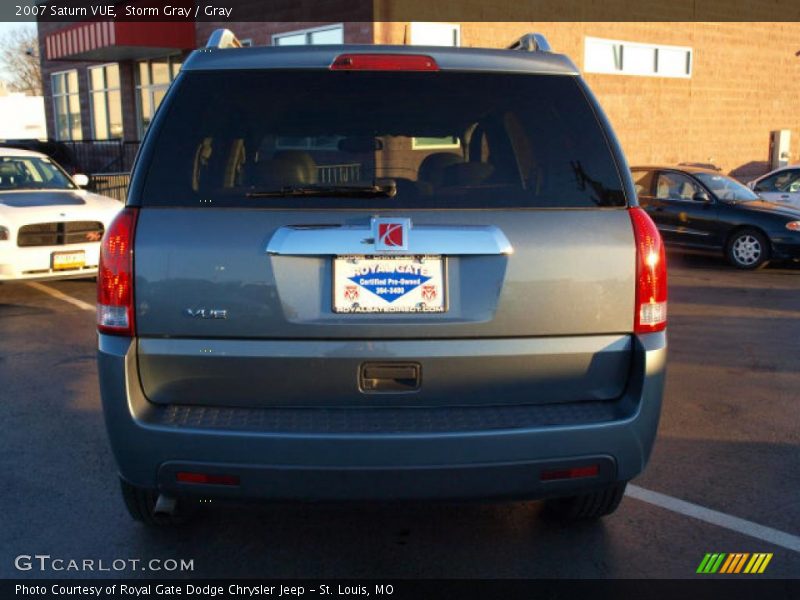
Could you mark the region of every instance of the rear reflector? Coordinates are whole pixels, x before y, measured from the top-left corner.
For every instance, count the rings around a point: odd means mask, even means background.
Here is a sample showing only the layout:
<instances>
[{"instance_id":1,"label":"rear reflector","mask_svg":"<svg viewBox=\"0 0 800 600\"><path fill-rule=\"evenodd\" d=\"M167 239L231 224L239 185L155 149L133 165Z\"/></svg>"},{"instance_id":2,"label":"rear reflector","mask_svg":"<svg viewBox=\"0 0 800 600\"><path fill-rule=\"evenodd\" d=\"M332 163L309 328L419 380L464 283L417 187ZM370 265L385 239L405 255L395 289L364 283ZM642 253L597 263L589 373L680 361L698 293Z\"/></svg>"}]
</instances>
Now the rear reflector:
<instances>
[{"instance_id":1,"label":"rear reflector","mask_svg":"<svg viewBox=\"0 0 800 600\"><path fill-rule=\"evenodd\" d=\"M599 474L599 469L598 465L588 465L590 466L577 467L565 469L551 470L543 471L540 476L540 481L546 481L572 479L594 477Z\"/></svg>"},{"instance_id":2,"label":"rear reflector","mask_svg":"<svg viewBox=\"0 0 800 600\"><path fill-rule=\"evenodd\" d=\"M661 236L653 221L642 208L634 207L629 210L634 232L636 247L636 292L634 326L634 333L650 333L664 330L667 322L667 274L665 250Z\"/></svg>"},{"instance_id":3,"label":"rear reflector","mask_svg":"<svg viewBox=\"0 0 800 600\"><path fill-rule=\"evenodd\" d=\"M124 208L115 218L106 231L101 243L97 282L97 330L103 333L130 336L134 335L133 284L133 242L138 210L134 208Z\"/></svg>"},{"instance_id":4,"label":"rear reflector","mask_svg":"<svg viewBox=\"0 0 800 600\"><path fill-rule=\"evenodd\" d=\"M439 71L439 66L432 57L423 55L389 54L344 54L336 57L330 66L330 70L375 71Z\"/></svg>"},{"instance_id":5,"label":"rear reflector","mask_svg":"<svg viewBox=\"0 0 800 600\"><path fill-rule=\"evenodd\" d=\"M217 485L238 486L240 482L239 477L231 475L226 475L210 474L190 472L178 472L176 475L176 480L181 483L201 484L212 485Z\"/></svg>"}]
</instances>

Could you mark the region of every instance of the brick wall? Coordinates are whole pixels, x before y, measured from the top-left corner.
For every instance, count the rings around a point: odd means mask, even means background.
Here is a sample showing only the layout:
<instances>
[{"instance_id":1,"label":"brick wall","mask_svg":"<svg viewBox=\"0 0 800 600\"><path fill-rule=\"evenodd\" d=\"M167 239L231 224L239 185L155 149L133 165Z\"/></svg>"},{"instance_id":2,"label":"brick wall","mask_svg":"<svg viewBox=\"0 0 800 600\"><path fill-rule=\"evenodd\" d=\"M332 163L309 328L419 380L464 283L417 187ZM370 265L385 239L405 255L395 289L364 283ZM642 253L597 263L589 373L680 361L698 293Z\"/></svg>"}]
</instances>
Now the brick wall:
<instances>
[{"instance_id":1,"label":"brick wall","mask_svg":"<svg viewBox=\"0 0 800 600\"><path fill-rule=\"evenodd\" d=\"M461 23L462 46L483 47L504 47L524 33L535 31L545 34L555 51L567 54L582 69L584 54L584 38L588 36L635 42L689 46L693 48L693 73L690 79L620 75L585 74L585 78L609 116L631 164L692 162L713 163L743 179L767 170L770 130L791 129L791 162L800 162L800 56L800 23L668 23L598 22L486 23ZM375 43L404 44L408 38L408 23L378 21L375 25Z\"/></svg>"},{"instance_id":2,"label":"brick wall","mask_svg":"<svg viewBox=\"0 0 800 600\"><path fill-rule=\"evenodd\" d=\"M690 79L618 75L584 74L607 113L631 163L711 162L744 179L767 169L770 130L788 129L792 132L791 161L800 162L800 55L800 23L752 23L554 22L527 23L461 22L461 39L464 46L503 47L527 31L544 32L555 50L569 55L579 67L583 66L585 36L590 36L628 41L689 46L693 48L693 73ZM256 45L269 45L273 34L326 25L322 22L264 22L256 23L197 23L197 44L202 45L214 29L225 25L242 38L251 38ZM50 73L77 67L80 82L83 134L85 139L91 138L87 69L91 62L45 61L42 69L48 131L54 132ZM403 22L344 22L344 35L346 43L407 43L409 25ZM137 139L133 62L121 62L125 139ZM43 41L46 33L63 25L55 23L39 23L40 51L44 54ZM379 14L392 14L384 8Z\"/></svg>"}]
</instances>

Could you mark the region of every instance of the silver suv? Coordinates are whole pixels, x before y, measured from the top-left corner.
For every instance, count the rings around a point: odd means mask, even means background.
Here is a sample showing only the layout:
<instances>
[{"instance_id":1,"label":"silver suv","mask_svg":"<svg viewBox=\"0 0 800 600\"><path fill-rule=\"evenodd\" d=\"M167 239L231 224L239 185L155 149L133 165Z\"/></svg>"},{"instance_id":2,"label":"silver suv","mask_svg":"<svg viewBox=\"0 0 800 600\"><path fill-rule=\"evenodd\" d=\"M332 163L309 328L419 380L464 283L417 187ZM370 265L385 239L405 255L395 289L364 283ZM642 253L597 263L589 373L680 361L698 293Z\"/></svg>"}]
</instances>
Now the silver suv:
<instances>
[{"instance_id":1,"label":"silver suv","mask_svg":"<svg viewBox=\"0 0 800 600\"><path fill-rule=\"evenodd\" d=\"M182 522L199 499L330 500L477 499L547 499L548 513L567 518L597 518L616 509L628 481L642 471L648 459L659 420L666 355L666 276L664 250L656 227L639 207L622 151L604 115L570 59L549 51L538 36L524 39L510 50L373 46L236 48L231 35L227 44L198 50L187 60L151 125L135 165L126 207L104 236L98 290L99 372L105 418L131 516L155 526Z\"/></svg>"}]
</instances>

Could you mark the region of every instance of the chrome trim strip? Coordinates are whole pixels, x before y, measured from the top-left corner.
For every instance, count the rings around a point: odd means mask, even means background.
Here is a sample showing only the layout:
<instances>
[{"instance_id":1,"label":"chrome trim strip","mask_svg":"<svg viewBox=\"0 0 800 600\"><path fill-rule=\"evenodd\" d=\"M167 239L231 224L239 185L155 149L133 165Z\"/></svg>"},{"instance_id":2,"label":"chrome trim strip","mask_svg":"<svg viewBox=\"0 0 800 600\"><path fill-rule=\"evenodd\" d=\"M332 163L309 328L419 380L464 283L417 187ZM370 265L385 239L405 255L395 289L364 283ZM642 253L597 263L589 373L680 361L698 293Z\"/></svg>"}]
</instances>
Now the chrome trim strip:
<instances>
[{"instance_id":1,"label":"chrome trim strip","mask_svg":"<svg viewBox=\"0 0 800 600\"><path fill-rule=\"evenodd\" d=\"M408 249L396 250L376 250L374 235L370 227L305 227L299 225L280 227L268 242L266 252L272 255L312 256L341 255L505 255L513 254L513 248L504 233L496 226L413 226L408 233Z\"/></svg>"},{"instance_id":2,"label":"chrome trim strip","mask_svg":"<svg viewBox=\"0 0 800 600\"><path fill-rule=\"evenodd\" d=\"M706 236L710 236L712 233L698 230L690 229L683 227L676 227L662 225L656 227L661 231L685 234L693 235Z\"/></svg>"}]
</instances>

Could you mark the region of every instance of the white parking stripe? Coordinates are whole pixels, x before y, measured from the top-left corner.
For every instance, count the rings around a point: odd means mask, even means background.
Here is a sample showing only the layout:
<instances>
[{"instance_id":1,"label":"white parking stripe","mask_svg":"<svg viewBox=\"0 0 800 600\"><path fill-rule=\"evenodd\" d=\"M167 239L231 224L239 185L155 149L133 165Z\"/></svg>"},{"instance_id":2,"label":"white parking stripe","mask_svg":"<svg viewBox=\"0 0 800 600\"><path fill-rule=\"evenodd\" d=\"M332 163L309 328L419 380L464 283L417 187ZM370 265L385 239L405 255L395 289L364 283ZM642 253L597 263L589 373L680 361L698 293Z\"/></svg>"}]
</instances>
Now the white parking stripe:
<instances>
[{"instance_id":1,"label":"white parking stripe","mask_svg":"<svg viewBox=\"0 0 800 600\"><path fill-rule=\"evenodd\" d=\"M53 297L71 304L83 310L90 311L95 311L96 309L95 305L90 304L76 298L70 296L56 289L38 282L26 282L26 285L45 293Z\"/></svg>"},{"instance_id":2,"label":"white parking stripe","mask_svg":"<svg viewBox=\"0 0 800 600\"><path fill-rule=\"evenodd\" d=\"M800 537L704 507L663 494L628 484L626 495L641 501L687 516L755 538L793 551L800 552Z\"/></svg>"}]
</instances>

